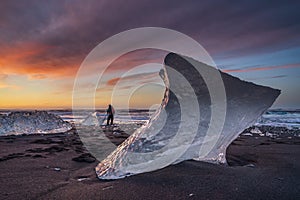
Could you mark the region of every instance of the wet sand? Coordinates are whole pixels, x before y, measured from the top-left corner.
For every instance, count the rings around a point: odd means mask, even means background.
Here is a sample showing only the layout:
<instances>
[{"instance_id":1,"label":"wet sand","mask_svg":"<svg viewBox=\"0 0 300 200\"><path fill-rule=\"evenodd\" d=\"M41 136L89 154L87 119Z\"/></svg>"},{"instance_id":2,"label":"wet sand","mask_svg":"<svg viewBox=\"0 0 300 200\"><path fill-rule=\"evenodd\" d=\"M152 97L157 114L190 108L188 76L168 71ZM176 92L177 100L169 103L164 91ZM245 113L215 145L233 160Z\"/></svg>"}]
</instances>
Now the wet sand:
<instances>
[{"instance_id":1,"label":"wet sand","mask_svg":"<svg viewBox=\"0 0 300 200\"><path fill-rule=\"evenodd\" d=\"M241 136L230 145L227 152L228 165L216 165L208 163L193 161L187 161L153 172L147 173L112 181L102 181L97 178L94 169L99 162L85 150L76 132L72 130L65 134L14 136L0 136L0 167L1 171L0 194L0 199L144 199L268 199L300 199L300 138L283 136L275 138L250 136ZM116 145L125 139L124 135L115 137L108 132L108 136Z\"/></svg>"}]
</instances>

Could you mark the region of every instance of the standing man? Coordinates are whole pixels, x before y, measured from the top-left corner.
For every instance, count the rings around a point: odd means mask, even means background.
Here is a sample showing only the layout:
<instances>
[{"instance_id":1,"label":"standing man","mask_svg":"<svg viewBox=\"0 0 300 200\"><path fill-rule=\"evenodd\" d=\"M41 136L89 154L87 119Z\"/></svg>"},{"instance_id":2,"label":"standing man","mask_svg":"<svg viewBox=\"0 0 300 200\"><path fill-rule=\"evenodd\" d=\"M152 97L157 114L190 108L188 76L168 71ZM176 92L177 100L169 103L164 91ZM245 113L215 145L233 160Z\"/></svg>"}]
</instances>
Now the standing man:
<instances>
[{"instance_id":1,"label":"standing man","mask_svg":"<svg viewBox=\"0 0 300 200\"><path fill-rule=\"evenodd\" d=\"M109 104L107 111L107 116L108 114L107 121L107 125L113 125L113 122L115 111L111 104Z\"/></svg>"}]
</instances>

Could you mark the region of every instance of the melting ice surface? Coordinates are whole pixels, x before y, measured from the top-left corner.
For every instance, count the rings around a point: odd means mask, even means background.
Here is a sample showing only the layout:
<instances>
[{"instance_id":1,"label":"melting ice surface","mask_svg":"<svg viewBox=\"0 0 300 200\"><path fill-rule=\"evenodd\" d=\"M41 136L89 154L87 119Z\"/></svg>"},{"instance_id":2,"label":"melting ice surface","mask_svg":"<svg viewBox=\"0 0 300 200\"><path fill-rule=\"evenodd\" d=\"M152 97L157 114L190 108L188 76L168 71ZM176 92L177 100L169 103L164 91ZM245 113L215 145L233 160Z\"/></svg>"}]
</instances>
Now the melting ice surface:
<instances>
[{"instance_id":1,"label":"melting ice surface","mask_svg":"<svg viewBox=\"0 0 300 200\"><path fill-rule=\"evenodd\" d=\"M20 134L45 133L60 133L65 132L73 128L72 127L71 124L63 120L59 116L43 111L16 111L0 115L0 135Z\"/></svg>"},{"instance_id":2,"label":"melting ice surface","mask_svg":"<svg viewBox=\"0 0 300 200\"><path fill-rule=\"evenodd\" d=\"M160 108L157 112L149 121L149 123L136 131L96 167L96 173L100 179L117 179L132 175L156 170L189 159L217 163L226 163L226 149L231 142L246 128L254 124L267 108L271 106L280 93L280 91L267 87L256 85L252 83L243 81L225 73L220 72L216 69L207 65L189 58L170 53L165 58L165 63L166 69L160 74L167 86L164 98ZM202 72L207 75L214 75L219 74L224 84L225 93L222 97L220 90L216 95L210 88L219 89L211 85L208 87L206 83L213 84L219 84L220 81L217 76L202 77L195 69Z\"/></svg>"}]
</instances>

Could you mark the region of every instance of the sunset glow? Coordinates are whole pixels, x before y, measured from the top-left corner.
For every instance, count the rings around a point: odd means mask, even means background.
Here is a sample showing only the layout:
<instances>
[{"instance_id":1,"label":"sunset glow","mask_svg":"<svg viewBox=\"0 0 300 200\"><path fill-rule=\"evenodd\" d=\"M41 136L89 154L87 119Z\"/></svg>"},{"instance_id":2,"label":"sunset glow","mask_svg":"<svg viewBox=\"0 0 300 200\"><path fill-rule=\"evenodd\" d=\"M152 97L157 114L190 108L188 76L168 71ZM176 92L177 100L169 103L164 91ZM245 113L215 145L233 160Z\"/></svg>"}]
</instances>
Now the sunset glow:
<instances>
[{"instance_id":1,"label":"sunset glow","mask_svg":"<svg viewBox=\"0 0 300 200\"><path fill-rule=\"evenodd\" d=\"M156 2L149 4L145 2L132 2L120 7L121 2L115 1L90 1L86 3L78 1L53 1L49 2L35 1L22 2L4 1L0 5L0 109L39 109L72 108L72 94L73 86L78 69L91 50L104 40L120 32L134 28L150 26L167 28L182 32L199 42L210 54L216 63L219 69L245 80L268 86L277 88L282 90L282 94L275 103L274 107L295 108L300 106L299 82L300 66L300 58L299 17L296 6L280 6L272 7L268 4L257 2L240 2L234 5L240 9L235 9L229 4L212 5L209 1L193 2L186 3L183 7L180 2L169 4ZM121 77L125 72L135 67L148 63L157 63L162 65L165 52L157 51L148 49L130 53L119 58L107 69L103 82L105 82L101 88L95 88L96 106L101 108L112 102L111 95L113 87L118 83L124 84L122 88L123 92L139 84L151 84L140 89L129 99L121 97L122 91L116 101L120 108L129 105L133 108L148 108L156 104L160 104L164 90L164 86L158 75L159 68L143 68L135 76ZM167 13L175 14L170 18ZM207 17L207 12L214 13ZM118 11L118 15L110 14ZM85 107L84 99L81 107Z\"/></svg>"}]
</instances>

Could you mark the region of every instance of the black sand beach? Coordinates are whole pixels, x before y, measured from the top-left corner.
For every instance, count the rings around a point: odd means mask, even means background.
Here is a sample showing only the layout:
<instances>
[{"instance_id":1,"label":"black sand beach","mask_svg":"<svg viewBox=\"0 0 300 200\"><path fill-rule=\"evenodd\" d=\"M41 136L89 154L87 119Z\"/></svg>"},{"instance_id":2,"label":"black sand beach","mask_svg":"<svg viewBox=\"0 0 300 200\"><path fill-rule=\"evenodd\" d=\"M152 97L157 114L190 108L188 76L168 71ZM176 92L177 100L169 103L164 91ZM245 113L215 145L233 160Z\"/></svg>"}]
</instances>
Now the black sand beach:
<instances>
[{"instance_id":1,"label":"black sand beach","mask_svg":"<svg viewBox=\"0 0 300 200\"><path fill-rule=\"evenodd\" d=\"M194 161L186 161L151 173L147 173L112 181L102 181L97 178L94 169L98 162L85 149L75 131L71 130L66 134L33 135L21 136L6 136L0 137L1 150L0 155L1 182L0 199L281 199L300 199L300 163L299 159L300 151L300 137L290 137L284 136L275 138L250 136L241 136L230 145L227 152L228 165L218 165ZM114 142L119 143L124 137L116 137Z\"/></svg>"}]
</instances>

